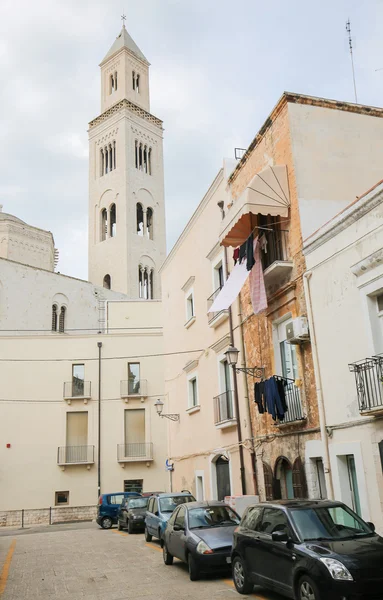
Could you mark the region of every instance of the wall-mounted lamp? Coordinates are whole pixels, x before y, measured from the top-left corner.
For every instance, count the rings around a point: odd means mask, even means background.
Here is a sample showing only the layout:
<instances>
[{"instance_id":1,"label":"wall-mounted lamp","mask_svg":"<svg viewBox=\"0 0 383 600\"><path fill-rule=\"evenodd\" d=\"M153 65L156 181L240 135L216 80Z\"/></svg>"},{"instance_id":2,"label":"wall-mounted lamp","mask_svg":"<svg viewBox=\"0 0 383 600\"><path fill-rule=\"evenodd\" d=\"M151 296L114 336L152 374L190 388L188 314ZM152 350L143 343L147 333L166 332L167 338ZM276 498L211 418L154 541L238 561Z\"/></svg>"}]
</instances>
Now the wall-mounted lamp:
<instances>
[{"instance_id":1,"label":"wall-mounted lamp","mask_svg":"<svg viewBox=\"0 0 383 600\"><path fill-rule=\"evenodd\" d=\"M233 346L230 346L224 354L226 357L227 363L237 372L243 372L256 378L264 378L265 367L238 368L236 367L238 360L239 350Z\"/></svg>"},{"instance_id":2,"label":"wall-mounted lamp","mask_svg":"<svg viewBox=\"0 0 383 600\"><path fill-rule=\"evenodd\" d=\"M159 398L155 403L154 405L156 409L157 413L160 417L164 417L169 419L170 420L175 421L179 421L180 419L180 414L176 414L172 413L168 414L164 414L163 411L164 404Z\"/></svg>"}]
</instances>

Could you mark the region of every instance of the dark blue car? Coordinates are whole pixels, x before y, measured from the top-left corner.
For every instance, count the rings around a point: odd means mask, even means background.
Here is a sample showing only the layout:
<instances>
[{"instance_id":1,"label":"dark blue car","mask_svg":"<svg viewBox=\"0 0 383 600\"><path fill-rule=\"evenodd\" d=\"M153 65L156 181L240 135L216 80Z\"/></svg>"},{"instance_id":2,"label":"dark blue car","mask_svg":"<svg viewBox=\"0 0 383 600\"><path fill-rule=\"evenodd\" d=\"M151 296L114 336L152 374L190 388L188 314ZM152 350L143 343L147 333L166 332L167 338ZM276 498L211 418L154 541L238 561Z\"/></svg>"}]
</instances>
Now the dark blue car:
<instances>
[{"instance_id":1,"label":"dark blue car","mask_svg":"<svg viewBox=\"0 0 383 600\"><path fill-rule=\"evenodd\" d=\"M137 492L120 492L118 493L112 493L102 494L99 499L98 512L96 522L104 529L110 529L115 524L117 524L117 517L119 508L124 498L133 497L141 497L141 494Z\"/></svg>"}]
</instances>

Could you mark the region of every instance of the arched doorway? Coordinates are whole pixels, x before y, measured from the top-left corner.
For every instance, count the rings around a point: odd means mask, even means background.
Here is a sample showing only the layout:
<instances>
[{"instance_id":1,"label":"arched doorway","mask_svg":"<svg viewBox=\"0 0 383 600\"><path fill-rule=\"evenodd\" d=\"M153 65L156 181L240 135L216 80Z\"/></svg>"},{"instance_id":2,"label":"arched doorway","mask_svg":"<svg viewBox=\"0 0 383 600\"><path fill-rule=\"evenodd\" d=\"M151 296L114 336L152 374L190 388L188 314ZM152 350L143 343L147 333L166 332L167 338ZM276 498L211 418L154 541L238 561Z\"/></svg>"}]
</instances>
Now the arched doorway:
<instances>
[{"instance_id":1,"label":"arched doorway","mask_svg":"<svg viewBox=\"0 0 383 600\"><path fill-rule=\"evenodd\" d=\"M275 465L274 490L274 499L294 499L293 472L292 466L289 460L283 456L278 458Z\"/></svg>"},{"instance_id":2,"label":"arched doorway","mask_svg":"<svg viewBox=\"0 0 383 600\"><path fill-rule=\"evenodd\" d=\"M215 462L216 471L217 489L217 500L223 500L227 496L231 495L230 475L229 464L229 459L221 454Z\"/></svg>"}]
</instances>

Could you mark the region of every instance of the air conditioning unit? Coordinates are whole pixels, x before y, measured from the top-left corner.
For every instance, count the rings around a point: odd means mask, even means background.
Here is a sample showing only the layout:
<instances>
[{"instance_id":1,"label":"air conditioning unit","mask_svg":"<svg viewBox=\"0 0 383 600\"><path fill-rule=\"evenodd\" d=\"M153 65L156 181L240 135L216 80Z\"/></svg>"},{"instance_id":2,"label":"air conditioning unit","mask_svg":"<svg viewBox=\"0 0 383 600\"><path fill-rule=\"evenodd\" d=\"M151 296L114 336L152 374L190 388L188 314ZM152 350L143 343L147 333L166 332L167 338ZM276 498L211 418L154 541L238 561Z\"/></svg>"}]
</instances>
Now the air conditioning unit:
<instances>
[{"instance_id":1,"label":"air conditioning unit","mask_svg":"<svg viewBox=\"0 0 383 600\"><path fill-rule=\"evenodd\" d=\"M310 340L308 321L306 317L298 317L293 319L290 323L286 325L286 332L287 342L291 344L299 344Z\"/></svg>"}]
</instances>

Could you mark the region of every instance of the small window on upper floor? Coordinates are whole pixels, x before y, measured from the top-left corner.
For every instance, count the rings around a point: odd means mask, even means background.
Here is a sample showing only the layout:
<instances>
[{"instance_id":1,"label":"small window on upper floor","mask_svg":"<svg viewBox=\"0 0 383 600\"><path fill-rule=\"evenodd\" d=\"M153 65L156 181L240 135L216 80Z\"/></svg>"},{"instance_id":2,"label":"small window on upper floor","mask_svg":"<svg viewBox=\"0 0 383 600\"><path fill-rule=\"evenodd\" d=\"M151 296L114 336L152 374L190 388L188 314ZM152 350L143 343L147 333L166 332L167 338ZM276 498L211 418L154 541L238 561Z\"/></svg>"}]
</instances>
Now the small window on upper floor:
<instances>
[{"instance_id":1,"label":"small window on upper floor","mask_svg":"<svg viewBox=\"0 0 383 600\"><path fill-rule=\"evenodd\" d=\"M132 71L132 87L135 92L138 93L140 92L140 75L134 71Z\"/></svg>"},{"instance_id":2,"label":"small window on upper floor","mask_svg":"<svg viewBox=\"0 0 383 600\"><path fill-rule=\"evenodd\" d=\"M140 76L138 73L136 76L136 92L139 93L140 91Z\"/></svg>"},{"instance_id":3,"label":"small window on upper floor","mask_svg":"<svg viewBox=\"0 0 383 600\"><path fill-rule=\"evenodd\" d=\"M111 278L109 274L107 274L104 276L103 283L103 287L110 290L111 288Z\"/></svg>"},{"instance_id":4,"label":"small window on upper floor","mask_svg":"<svg viewBox=\"0 0 383 600\"><path fill-rule=\"evenodd\" d=\"M115 237L116 235L116 205L112 204L110 208L109 214L110 228L110 237Z\"/></svg>"},{"instance_id":5,"label":"small window on upper floor","mask_svg":"<svg viewBox=\"0 0 383 600\"><path fill-rule=\"evenodd\" d=\"M192 376L188 381L188 407L189 409L197 407L199 405L198 392L197 380L197 376Z\"/></svg>"},{"instance_id":6,"label":"small window on upper floor","mask_svg":"<svg viewBox=\"0 0 383 600\"><path fill-rule=\"evenodd\" d=\"M194 295L193 291L190 291L186 298L186 312L187 322L188 322L195 317L194 300Z\"/></svg>"},{"instance_id":7,"label":"small window on upper floor","mask_svg":"<svg viewBox=\"0 0 383 600\"><path fill-rule=\"evenodd\" d=\"M147 235L149 238L149 239L153 240L153 211L151 207L147 208Z\"/></svg>"},{"instance_id":8,"label":"small window on upper floor","mask_svg":"<svg viewBox=\"0 0 383 600\"><path fill-rule=\"evenodd\" d=\"M383 293L381 293L376 296L377 308L379 315L381 312L383 316Z\"/></svg>"},{"instance_id":9,"label":"small window on upper floor","mask_svg":"<svg viewBox=\"0 0 383 600\"><path fill-rule=\"evenodd\" d=\"M59 319L59 333L64 333L65 331L65 323L66 309L63 305L61 308Z\"/></svg>"}]
</instances>

